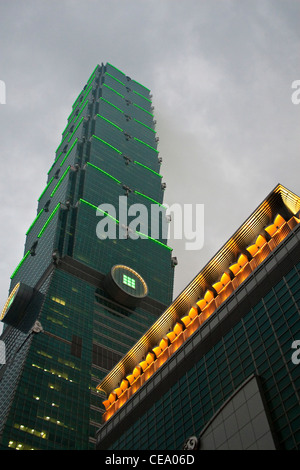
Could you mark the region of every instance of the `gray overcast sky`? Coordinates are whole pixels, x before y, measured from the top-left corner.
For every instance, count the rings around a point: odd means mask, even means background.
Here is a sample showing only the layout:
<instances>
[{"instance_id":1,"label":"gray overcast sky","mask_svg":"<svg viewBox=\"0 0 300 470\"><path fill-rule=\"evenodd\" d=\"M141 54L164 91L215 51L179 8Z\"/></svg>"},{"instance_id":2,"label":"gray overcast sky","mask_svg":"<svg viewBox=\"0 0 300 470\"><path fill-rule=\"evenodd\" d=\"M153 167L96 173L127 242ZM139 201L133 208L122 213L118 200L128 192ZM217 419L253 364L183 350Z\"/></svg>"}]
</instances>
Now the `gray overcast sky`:
<instances>
[{"instance_id":1,"label":"gray overcast sky","mask_svg":"<svg viewBox=\"0 0 300 470\"><path fill-rule=\"evenodd\" d=\"M46 174L50 167L73 103L97 63L109 62L152 90L155 109L160 155L163 159L162 170L167 187L165 203L196 203L205 205L205 241L203 249L189 252L184 249L185 239L171 242L179 262L176 268L174 296L179 293L275 186L279 182L299 194L300 105L294 105L291 100L293 80L300 80L300 2L291 0L126 0L50 0L0 0L0 79L6 83L6 105L0 105L1 211L1 261L0 298L5 302L9 287L9 277L23 256L25 233L36 215L37 199L46 185Z\"/></svg>"}]
</instances>

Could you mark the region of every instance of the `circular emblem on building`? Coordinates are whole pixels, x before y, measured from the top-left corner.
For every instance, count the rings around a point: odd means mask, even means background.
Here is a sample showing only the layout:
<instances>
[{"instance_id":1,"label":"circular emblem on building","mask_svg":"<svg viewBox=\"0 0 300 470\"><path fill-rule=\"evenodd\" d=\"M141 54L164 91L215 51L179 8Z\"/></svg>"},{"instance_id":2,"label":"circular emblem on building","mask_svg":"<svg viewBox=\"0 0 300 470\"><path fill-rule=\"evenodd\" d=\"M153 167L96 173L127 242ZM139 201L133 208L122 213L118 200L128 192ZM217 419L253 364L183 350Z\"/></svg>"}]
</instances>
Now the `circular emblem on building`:
<instances>
[{"instance_id":1,"label":"circular emblem on building","mask_svg":"<svg viewBox=\"0 0 300 470\"><path fill-rule=\"evenodd\" d=\"M18 291L20 287L20 281L13 289L9 295L2 310L0 317L0 321L3 321L6 315L13 303L15 298L16 298Z\"/></svg>"},{"instance_id":2,"label":"circular emblem on building","mask_svg":"<svg viewBox=\"0 0 300 470\"><path fill-rule=\"evenodd\" d=\"M33 289L25 284L19 282L12 290L10 294L5 303L0 315L0 321L6 324L11 326L18 327L20 323L25 317L26 313L26 309L31 299L33 293Z\"/></svg>"},{"instance_id":3,"label":"circular emblem on building","mask_svg":"<svg viewBox=\"0 0 300 470\"><path fill-rule=\"evenodd\" d=\"M190 436L192 437L187 438L184 443L183 446L183 450L197 450L199 447L199 439L195 436Z\"/></svg>"},{"instance_id":4,"label":"circular emblem on building","mask_svg":"<svg viewBox=\"0 0 300 470\"><path fill-rule=\"evenodd\" d=\"M125 306L136 307L140 303L142 299L146 297L148 293L148 287L142 276L131 268L122 264L113 266L110 272L105 278L104 285L105 290L117 301Z\"/></svg>"}]
</instances>

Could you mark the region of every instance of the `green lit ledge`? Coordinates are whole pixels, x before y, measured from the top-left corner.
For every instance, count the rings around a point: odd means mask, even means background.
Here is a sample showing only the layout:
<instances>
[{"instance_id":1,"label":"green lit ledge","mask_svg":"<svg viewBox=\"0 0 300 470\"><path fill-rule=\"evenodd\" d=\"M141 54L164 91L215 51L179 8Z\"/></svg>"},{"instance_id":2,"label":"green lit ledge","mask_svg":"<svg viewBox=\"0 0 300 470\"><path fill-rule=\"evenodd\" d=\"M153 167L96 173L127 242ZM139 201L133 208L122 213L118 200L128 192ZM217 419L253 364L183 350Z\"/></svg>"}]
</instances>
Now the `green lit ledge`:
<instances>
[{"instance_id":1,"label":"green lit ledge","mask_svg":"<svg viewBox=\"0 0 300 470\"><path fill-rule=\"evenodd\" d=\"M134 163L153 173L161 178L163 177L162 175L155 171L143 164L137 161L134 161Z\"/></svg>"},{"instance_id":2,"label":"green lit ledge","mask_svg":"<svg viewBox=\"0 0 300 470\"><path fill-rule=\"evenodd\" d=\"M89 78L87 82L87 86L94 78L94 77L99 65L97 64Z\"/></svg>"},{"instance_id":3,"label":"green lit ledge","mask_svg":"<svg viewBox=\"0 0 300 470\"><path fill-rule=\"evenodd\" d=\"M52 182L54 178L53 176L49 181L45 188L38 199L38 203L39 202L45 193ZM54 165L53 163L53 166L50 168L52 169ZM50 174L51 169L49 172Z\"/></svg>"},{"instance_id":4,"label":"green lit ledge","mask_svg":"<svg viewBox=\"0 0 300 470\"><path fill-rule=\"evenodd\" d=\"M157 153L159 153L159 151L153 147L139 139L135 137L134 136L134 140L140 143L153 150Z\"/></svg>"},{"instance_id":5,"label":"green lit ledge","mask_svg":"<svg viewBox=\"0 0 300 470\"><path fill-rule=\"evenodd\" d=\"M59 202L48 218L46 222L43 226L38 235L38 238L41 238L42 235L57 212L60 206ZM14 271L10 277L10 279L13 279L30 254L30 250L28 250ZM40 216L43 211L42 209L28 231L29 232Z\"/></svg>"},{"instance_id":6,"label":"green lit ledge","mask_svg":"<svg viewBox=\"0 0 300 470\"><path fill-rule=\"evenodd\" d=\"M55 152L56 153L68 136L69 135L69 131L63 138L57 148Z\"/></svg>"},{"instance_id":7,"label":"green lit ledge","mask_svg":"<svg viewBox=\"0 0 300 470\"><path fill-rule=\"evenodd\" d=\"M111 148L115 151L121 155L122 153L122 152L110 144L99 137L93 134L92 137L100 141ZM144 145L157 153L159 153L159 151L153 147L149 145L141 140L135 137L133 137L134 140Z\"/></svg>"},{"instance_id":8,"label":"green lit ledge","mask_svg":"<svg viewBox=\"0 0 300 470\"><path fill-rule=\"evenodd\" d=\"M150 89L141 84L135 80L132 80L133 82L139 85L143 88L149 92L150 92Z\"/></svg>"},{"instance_id":9,"label":"green lit ledge","mask_svg":"<svg viewBox=\"0 0 300 470\"><path fill-rule=\"evenodd\" d=\"M101 169L95 165L89 162L87 162L87 165L95 169L104 174L119 184L121 184L121 181L120 181L105 171Z\"/></svg>"},{"instance_id":10,"label":"green lit ledge","mask_svg":"<svg viewBox=\"0 0 300 470\"><path fill-rule=\"evenodd\" d=\"M119 130L119 131L124 132L124 130L111 121L99 114L96 115L96 116L101 118L101 119L105 121L111 125Z\"/></svg>"},{"instance_id":11,"label":"green lit ledge","mask_svg":"<svg viewBox=\"0 0 300 470\"><path fill-rule=\"evenodd\" d=\"M79 201L92 208L99 212L100 212L104 215L108 216L110 218L115 221L116 224L119 224L119 221L112 216L106 212L102 210L98 207L85 200L81 198L80 199Z\"/></svg>"},{"instance_id":12,"label":"green lit ledge","mask_svg":"<svg viewBox=\"0 0 300 470\"><path fill-rule=\"evenodd\" d=\"M30 253L30 251L27 251L26 253L14 271L10 277L10 279L13 279L25 261L28 257Z\"/></svg>"},{"instance_id":13,"label":"green lit ledge","mask_svg":"<svg viewBox=\"0 0 300 470\"><path fill-rule=\"evenodd\" d=\"M53 210L51 214L48 218L46 222L42 228L38 235L38 238L40 238L48 226L51 221L58 210L60 206L60 201L56 206L54 210Z\"/></svg>"},{"instance_id":14,"label":"green lit ledge","mask_svg":"<svg viewBox=\"0 0 300 470\"><path fill-rule=\"evenodd\" d=\"M166 210L166 207L162 204L150 197L144 194L137 191L134 191L134 193L145 198L149 200L155 204L160 205L158 206L165 208Z\"/></svg>"},{"instance_id":15,"label":"green lit ledge","mask_svg":"<svg viewBox=\"0 0 300 470\"><path fill-rule=\"evenodd\" d=\"M100 100L106 103L117 110L123 114L124 114L124 111L116 106L114 104L102 97L100 97ZM156 131L149 126L144 123L140 121L135 118L133 118L133 120L151 131L154 133L156 133ZM140 107L140 109L142 109L147 112L147 111ZM137 104L136 106L138 107Z\"/></svg>"},{"instance_id":16,"label":"green lit ledge","mask_svg":"<svg viewBox=\"0 0 300 470\"><path fill-rule=\"evenodd\" d=\"M108 72L106 72L106 76L107 75L119 83L124 86L126 86L124 83L112 75Z\"/></svg>"},{"instance_id":17,"label":"green lit ledge","mask_svg":"<svg viewBox=\"0 0 300 470\"><path fill-rule=\"evenodd\" d=\"M103 82L103 86L107 88L122 98L125 99L124 95L123 95L115 90L111 87L108 85L104 83Z\"/></svg>"},{"instance_id":18,"label":"green lit ledge","mask_svg":"<svg viewBox=\"0 0 300 470\"><path fill-rule=\"evenodd\" d=\"M140 124L154 133L156 133L156 131L149 126L134 118L133 119L134 121Z\"/></svg>"},{"instance_id":19,"label":"green lit ledge","mask_svg":"<svg viewBox=\"0 0 300 470\"><path fill-rule=\"evenodd\" d=\"M106 145L115 151L119 154L121 155L123 153L110 144L97 136L93 134L92 137L93 138L97 139L98 140Z\"/></svg>"},{"instance_id":20,"label":"green lit ledge","mask_svg":"<svg viewBox=\"0 0 300 470\"><path fill-rule=\"evenodd\" d=\"M68 167L65 171L64 173L59 180L55 187L50 195L50 197L54 197L53 196L64 179L68 173L71 167L72 166L68 166Z\"/></svg>"},{"instance_id":21,"label":"green lit ledge","mask_svg":"<svg viewBox=\"0 0 300 470\"><path fill-rule=\"evenodd\" d=\"M126 77L126 74L111 64L112 63L107 62L107 65L111 67Z\"/></svg>"},{"instance_id":22,"label":"green lit ledge","mask_svg":"<svg viewBox=\"0 0 300 470\"><path fill-rule=\"evenodd\" d=\"M75 124L76 122L85 108L89 102L89 98L87 98L84 103L83 103L77 116L75 120L74 121Z\"/></svg>"},{"instance_id":23,"label":"green lit ledge","mask_svg":"<svg viewBox=\"0 0 300 470\"><path fill-rule=\"evenodd\" d=\"M81 198L80 198L79 202L80 202L94 209L95 210L100 212L112 219L117 223L115 224L119 224L119 221L104 211L100 209L96 206L85 200ZM170 251L172 251L172 248L165 244L141 232L137 231L135 232L143 238L148 239L157 244L169 250Z\"/></svg>"},{"instance_id":24,"label":"green lit ledge","mask_svg":"<svg viewBox=\"0 0 300 470\"><path fill-rule=\"evenodd\" d=\"M64 158L60 164L60 166L63 166L64 163L67 158L71 152L78 141L78 138L76 138L72 145L66 154Z\"/></svg>"},{"instance_id":25,"label":"green lit ledge","mask_svg":"<svg viewBox=\"0 0 300 470\"><path fill-rule=\"evenodd\" d=\"M100 101L101 100L113 107L117 110L123 114L124 114L124 111L119 108L113 104L109 101L102 97L100 97Z\"/></svg>"},{"instance_id":26,"label":"green lit ledge","mask_svg":"<svg viewBox=\"0 0 300 470\"><path fill-rule=\"evenodd\" d=\"M107 61L107 65L111 67L126 77L126 74L108 62ZM132 83L133 82L140 86L149 92L151 91L146 87L135 80L132 79Z\"/></svg>"},{"instance_id":27,"label":"green lit ledge","mask_svg":"<svg viewBox=\"0 0 300 470\"><path fill-rule=\"evenodd\" d=\"M62 133L63 136L66 131L66 130L68 127L72 122L75 117L75 115L74 115L71 120L71 117L74 113L76 108L74 108L71 112L67 119L68 121L66 126L63 132ZM93 87L93 84L90 85L90 86L84 94L83 97L82 101L84 101L88 94L89 94ZM80 96L82 92L81 92L79 96Z\"/></svg>"},{"instance_id":28,"label":"green lit ledge","mask_svg":"<svg viewBox=\"0 0 300 470\"><path fill-rule=\"evenodd\" d=\"M74 135L83 121L84 119L84 117L81 118L81 119L74 130L73 131L71 135L68 140L69 143L72 139Z\"/></svg>"},{"instance_id":29,"label":"green lit ledge","mask_svg":"<svg viewBox=\"0 0 300 470\"><path fill-rule=\"evenodd\" d=\"M146 97L140 93L134 90L133 89L133 93L134 93L139 96L146 100L147 101L152 104L151 100Z\"/></svg>"},{"instance_id":30,"label":"green lit ledge","mask_svg":"<svg viewBox=\"0 0 300 470\"><path fill-rule=\"evenodd\" d=\"M133 107L134 106L142 110L152 117L154 117L154 115L148 111L144 109L144 108L140 106L135 103L133 103Z\"/></svg>"},{"instance_id":31,"label":"green lit ledge","mask_svg":"<svg viewBox=\"0 0 300 470\"><path fill-rule=\"evenodd\" d=\"M126 83L124 83L120 80L115 77L108 72L106 72L106 76L107 75L120 84L125 87L126 87ZM151 103L151 100L146 97L140 93L134 90L132 90L133 92L134 93L139 96L146 100L150 103ZM143 86L137 82L133 81L141 86ZM145 89L147 88L145 87L144 87ZM150 91L149 89L148 91Z\"/></svg>"},{"instance_id":32,"label":"green lit ledge","mask_svg":"<svg viewBox=\"0 0 300 470\"><path fill-rule=\"evenodd\" d=\"M90 76L87 82L87 85L89 85L89 84L94 78L94 76L97 70L98 66L99 65L97 65ZM76 108L74 107L76 106L79 99L81 95L82 91L81 91L74 102L72 106L72 108Z\"/></svg>"},{"instance_id":33,"label":"green lit ledge","mask_svg":"<svg viewBox=\"0 0 300 470\"><path fill-rule=\"evenodd\" d=\"M37 215L29 228L26 233L27 236L32 229L40 217L44 210L45 209L41 209Z\"/></svg>"},{"instance_id":34,"label":"green lit ledge","mask_svg":"<svg viewBox=\"0 0 300 470\"><path fill-rule=\"evenodd\" d=\"M120 181L107 172L103 170L95 165L89 162L87 162L87 166L89 166L95 169L108 177L119 184L121 184L121 181ZM134 191L134 193L145 198L158 205L166 209L166 207L162 204L150 197L138 191ZM152 171L151 169L150 171Z\"/></svg>"},{"instance_id":35,"label":"green lit ledge","mask_svg":"<svg viewBox=\"0 0 300 470\"><path fill-rule=\"evenodd\" d=\"M108 123L119 130L119 131L124 132L124 130L114 123L108 119L101 115L97 113L96 116L100 118ZM150 148L158 153L158 151L154 148L148 144L139 139L135 137L133 139L141 143ZM154 132L150 127L135 119L134 119L135 121L149 129L153 131ZM75 130L74 131L75 133Z\"/></svg>"},{"instance_id":36,"label":"green lit ledge","mask_svg":"<svg viewBox=\"0 0 300 470\"><path fill-rule=\"evenodd\" d=\"M108 85L104 83L103 82L103 86L107 88L119 96L124 99L126 99L125 96L118 92ZM142 107L137 104L132 102L132 105L142 110L148 114L152 117L154 117L154 115Z\"/></svg>"}]
</instances>

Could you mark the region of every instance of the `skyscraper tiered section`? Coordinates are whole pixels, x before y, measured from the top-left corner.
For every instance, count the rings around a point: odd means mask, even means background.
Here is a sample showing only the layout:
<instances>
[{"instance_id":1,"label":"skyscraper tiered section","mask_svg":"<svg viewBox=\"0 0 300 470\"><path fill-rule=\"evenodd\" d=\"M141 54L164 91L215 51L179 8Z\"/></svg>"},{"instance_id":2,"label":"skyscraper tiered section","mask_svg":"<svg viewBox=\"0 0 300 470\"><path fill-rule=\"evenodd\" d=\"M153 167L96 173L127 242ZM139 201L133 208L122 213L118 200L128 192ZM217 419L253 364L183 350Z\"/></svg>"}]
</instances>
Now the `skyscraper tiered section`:
<instances>
[{"instance_id":1,"label":"skyscraper tiered section","mask_svg":"<svg viewBox=\"0 0 300 470\"><path fill-rule=\"evenodd\" d=\"M95 432L102 420L101 397L97 385L161 314L172 299L174 268L175 262L163 231L156 230L163 226L165 218L163 198L166 185L160 173L161 160L158 149L150 90L108 63L96 67L73 105L52 165L48 171L46 185L38 199L37 215L26 232L24 256L11 276L10 294L0 316L5 325L1 340L6 344L6 363L0 367L0 392L2 399L0 411L0 449L92 449L95 445ZM137 209L142 207L147 216L139 219ZM151 214L153 207L157 209L155 221ZM130 215L130 207L136 208Z\"/></svg>"}]
</instances>

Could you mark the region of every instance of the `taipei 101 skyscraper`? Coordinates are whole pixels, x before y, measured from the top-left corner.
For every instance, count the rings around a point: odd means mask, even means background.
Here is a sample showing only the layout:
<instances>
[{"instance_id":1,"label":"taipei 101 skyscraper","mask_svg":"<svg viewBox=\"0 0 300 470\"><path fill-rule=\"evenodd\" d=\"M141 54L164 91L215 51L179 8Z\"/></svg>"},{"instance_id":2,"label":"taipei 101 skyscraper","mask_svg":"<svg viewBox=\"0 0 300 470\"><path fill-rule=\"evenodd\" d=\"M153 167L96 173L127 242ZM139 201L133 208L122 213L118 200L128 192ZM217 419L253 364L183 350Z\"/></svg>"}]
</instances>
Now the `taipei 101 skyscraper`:
<instances>
[{"instance_id":1,"label":"taipei 101 skyscraper","mask_svg":"<svg viewBox=\"0 0 300 470\"><path fill-rule=\"evenodd\" d=\"M95 448L95 434L101 423L103 410L101 393L96 388L98 384L163 312L172 300L174 269L176 261L164 235L153 237L147 227L153 226L150 208L157 207L161 221L166 217L163 196L166 185L160 173L161 161L158 150L150 90L108 63L96 67L74 103L53 162L49 169L44 190L39 196L36 216L26 232L24 255L12 274L8 298L3 307L0 318L4 325L1 341L5 346L5 363L0 365L0 449L70 450ZM144 207L150 218L130 229L130 217L124 220L124 203L127 207ZM115 236L108 236L108 230L114 231Z\"/></svg>"}]
</instances>

